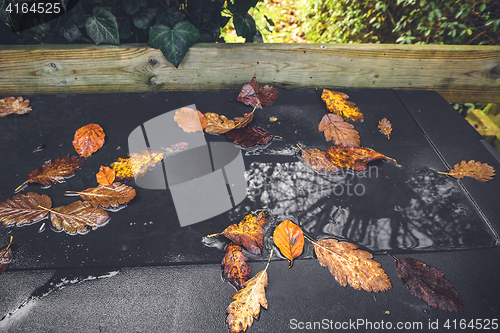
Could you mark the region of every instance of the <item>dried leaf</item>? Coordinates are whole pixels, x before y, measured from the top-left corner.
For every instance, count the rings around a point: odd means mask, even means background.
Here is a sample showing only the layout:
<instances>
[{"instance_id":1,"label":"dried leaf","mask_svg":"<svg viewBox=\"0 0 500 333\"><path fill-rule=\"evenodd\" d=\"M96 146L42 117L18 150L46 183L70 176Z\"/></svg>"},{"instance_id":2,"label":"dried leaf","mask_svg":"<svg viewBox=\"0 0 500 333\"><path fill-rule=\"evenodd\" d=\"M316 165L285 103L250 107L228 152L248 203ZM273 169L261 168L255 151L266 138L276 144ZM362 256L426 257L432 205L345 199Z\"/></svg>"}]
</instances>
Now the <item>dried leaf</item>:
<instances>
[{"instance_id":1,"label":"dried leaf","mask_svg":"<svg viewBox=\"0 0 500 333\"><path fill-rule=\"evenodd\" d=\"M174 116L174 120L185 132L192 133L199 131L203 131L207 125L207 121L204 116L200 111L185 107L176 111Z\"/></svg>"},{"instance_id":2,"label":"dried leaf","mask_svg":"<svg viewBox=\"0 0 500 333\"><path fill-rule=\"evenodd\" d=\"M390 134L392 131L392 126L390 122L385 118L383 118L383 119L379 121L379 123L378 127L381 132L386 135L389 140L390 138Z\"/></svg>"},{"instance_id":3,"label":"dried leaf","mask_svg":"<svg viewBox=\"0 0 500 333\"><path fill-rule=\"evenodd\" d=\"M92 123L78 129L75 133L74 138L73 145L77 153L82 156L86 158L88 157L101 148L104 144L105 134L102 128L96 124Z\"/></svg>"},{"instance_id":4,"label":"dried leaf","mask_svg":"<svg viewBox=\"0 0 500 333\"><path fill-rule=\"evenodd\" d=\"M11 235L10 240L10 241L7 247L1 250L0 251L0 274L4 272L7 268L13 257L13 253L10 247L12 243L13 238Z\"/></svg>"},{"instance_id":5,"label":"dried leaf","mask_svg":"<svg viewBox=\"0 0 500 333\"><path fill-rule=\"evenodd\" d=\"M172 144L166 147L161 146L162 150L164 150L166 154L166 155L171 153L184 150L187 146L188 148L188 143L186 142L181 141Z\"/></svg>"},{"instance_id":6,"label":"dried leaf","mask_svg":"<svg viewBox=\"0 0 500 333\"><path fill-rule=\"evenodd\" d=\"M407 286L411 293L418 298L423 300L433 307L452 312L457 312L462 310L462 302L458 292L454 289L452 284L444 277L444 273L437 269L429 266L422 262L411 258L406 258L402 259L397 259L397 273Z\"/></svg>"},{"instance_id":7,"label":"dried leaf","mask_svg":"<svg viewBox=\"0 0 500 333\"><path fill-rule=\"evenodd\" d=\"M225 133L229 140L233 141L234 143L243 147L250 147L259 144L264 145L270 142L274 137L273 135L269 133L265 130L259 127L248 126L242 129L235 129Z\"/></svg>"},{"instance_id":8,"label":"dried leaf","mask_svg":"<svg viewBox=\"0 0 500 333\"><path fill-rule=\"evenodd\" d=\"M312 149L306 150L301 148L303 161L314 169L320 172L338 172L342 168L336 165L327 158L327 153L318 149Z\"/></svg>"},{"instance_id":9,"label":"dried leaf","mask_svg":"<svg viewBox=\"0 0 500 333\"><path fill-rule=\"evenodd\" d=\"M154 168L165 156L165 152L145 150L140 153L129 153L130 157L131 169L134 177L138 178L143 176L147 171Z\"/></svg>"},{"instance_id":10,"label":"dried leaf","mask_svg":"<svg viewBox=\"0 0 500 333\"><path fill-rule=\"evenodd\" d=\"M237 124L233 120L229 120L228 118L223 115L219 115L215 113L208 112L204 114L207 121L207 125L205 129L206 133L218 134L222 134L227 132L235 128Z\"/></svg>"},{"instance_id":11,"label":"dried leaf","mask_svg":"<svg viewBox=\"0 0 500 333\"><path fill-rule=\"evenodd\" d=\"M323 89L321 97L325 103L327 107L328 111L336 114L342 117L347 120L360 121L362 122L364 120L363 115L360 111L360 109L355 106L355 103L345 100L350 97L344 93Z\"/></svg>"},{"instance_id":12,"label":"dried leaf","mask_svg":"<svg viewBox=\"0 0 500 333\"><path fill-rule=\"evenodd\" d=\"M443 172L437 172L442 174L446 174L455 178L460 179L467 176L485 182L492 179L495 174L495 171L493 167L485 163L477 162L475 160L471 160L467 162L464 160L459 164L457 163L454 168L447 173Z\"/></svg>"},{"instance_id":13,"label":"dried leaf","mask_svg":"<svg viewBox=\"0 0 500 333\"><path fill-rule=\"evenodd\" d=\"M52 203L50 197L44 194L41 195L34 192L28 192L26 195L22 194L18 194L0 203L0 221L3 221L3 225L14 225L19 226L39 221L45 217L49 212L38 207L52 208Z\"/></svg>"},{"instance_id":14,"label":"dried leaf","mask_svg":"<svg viewBox=\"0 0 500 333\"><path fill-rule=\"evenodd\" d=\"M221 264L223 267L223 276L225 281L228 281L239 290L243 288L245 282L249 280L250 276L250 268L246 262L248 260L242 252L242 248L234 243L230 243L226 248L226 253L223 260Z\"/></svg>"},{"instance_id":15,"label":"dried leaf","mask_svg":"<svg viewBox=\"0 0 500 333\"><path fill-rule=\"evenodd\" d=\"M339 116L335 114L326 114L322 119L318 127L318 131L324 131L324 135L327 141L333 141L337 145L342 145L348 147L360 147L360 142L359 133L354 128L354 126L346 122Z\"/></svg>"},{"instance_id":16,"label":"dried leaf","mask_svg":"<svg viewBox=\"0 0 500 333\"><path fill-rule=\"evenodd\" d=\"M23 100L22 96L17 98L13 97L6 97L0 100L0 117L6 116L10 114L24 114L28 113L32 110L29 106L30 100Z\"/></svg>"},{"instance_id":17,"label":"dried leaf","mask_svg":"<svg viewBox=\"0 0 500 333\"><path fill-rule=\"evenodd\" d=\"M395 160L377 152L369 148L359 147L353 147L333 146L328 149L327 154L328 159L338 166L345 168L350 168L356 171L362 171L368 169L366 164L372 161L380 159L386 159L396 163Z\"/></svg>"},{"instance_id":18,"label":"dried leaf","mask_svg":"<svg viewBox=\"0 0 500 333\"><path fill-rule=\"evenodd\" d=\"M88 232L87 226L90 226L94 229L104 224L109 218L108 213L100 207L94 208L89 202L83 201L77 201L65 206L57 207L50 210L51 216L50 214L52 225L58 230L64 230L70 234L84 234Z\"/></svg>"},{"instance_id":19,"label":"dried leaf","mask_svg":"<svg viewBox=\"0 0 500 333\"><path fill-rule=\"evenodd\" d=\"M267 213L261 211L257 216L250 214L246 215L242 221L237 224L231 225L224 230L222 234L232 241L236 244L242 246L247 250L254 254L260 255L263 250L263 236L262 227L269 222L267 219Z\"/></svg>"},{"instance_id":20,"label":"dried leaf","mask_svg":"<svg viewBox=\"0 0 500 333\"><path fill-rule=\"evenodd\" d=\"M358 290L362 289L369 292L377 292L387 290L391 288L391 282L379 263L371 258L374 258L370 252L357 249L357 245L347 242L340 242L334 239L325 239L313 243L316 255L322 267L328 267L330 271L337 281L344 287L349 283L354 289Z\"/></svg>"},{"instance_id":21,"label":"dried leaf","mask_svg":"<svg viewBox=\"0 0 500 333\"><path fill-rule=\"evenodd\" d=\"M243 113L245 114L241 117L236 117L234 118L235 124L235 129L239 129L243 128L249 124L253 119L254 113L254 111L250 112L252 113Z\"/></svg>"},{"instance_id":22,"label":"dried leaf","mask_svg":"<svg viewBox=\"0 0 500 333\"><path fill-rule=\"evenodd\" d=\"M276 245L280 250L285 257L290 260L289 269L293 264L293 260L301 255L304 245L304 238L303 233L301 228L289 220L285 220L279 224L274 231L273 236L273 240Z\"/></svg>"},{"instance_id":23,"label":"dried leaf","mask_svg":"<svg viewBox=\"0 0 500 333\"><path fill-rule=\"evenodd\" d=\"M242 88L237 98L237 100L242 102L247 105L262 109L262 106L272 105L276 101L277 97L278 90L272 86L259 84L258 85L255 75L248 84L247 82Z\"/></svg>"},{"instance_id":24,"label":"dried leaf","mask_svg":"<svg viewBox=\"0 0 500 333\"><path fill-rule=\"evenodd\" d=\"M245 287L234 294L231 298L235 300L228 306L227 311L228 315L226 319L229 329L231 333L236 333L244 331L252 325L254 318L257 319L260 313L260 306L261 306L267 309L268 303L265 294L265 287L267 287L268 279L266 270L263 270L245 283Z\"/></svg>"},{"instance_id":25,"label":"dried leaf","mask_svg":"<svg viewBox=\"0 0 500 333\"><path fill-rule=\"evenodd\" d=\"M84 160L84 157L70 156L64 157L46 161L42 166L34 170L29 173L28 178L23 185L27 183L39 183L43 185L50 185L54 183L60 183L65 182L66 179L74 174Z\"/></svg>"},{"instance_id":26,"label":"dried leaf","mask_svg":"<svg viewBox=\"0 0 500 333\"><path fill-rule=\"evenodd\" d=\"M75 192L79 194L82 199L88 202L94 207L102 206L104 209L110 206L115 208L122 204L128 203L136 196L136 192L134 188L118 182L116 182L110 185L100 185L94 188L90 188L80 192Z\"/></svg>"},{"instance_id":27,"label":"dried leaf","mask_svg":"<svg viewBox=\"0 0 500 333\"><path fill-rule=\"evenodd\" d=\"M96 179L99 184L104 185L109 185L113 183L115 179L115 171L111 168L105 166L101 166L99 171L96 175Z\"/></svg>"},{"instance_id":28,"label":"dried leaf","mask_svg":"<svg viewBox=\"0 0 500 333\"><path fill-rule=\"evenodd\" d=\"M115 180L120 181L126 181L130 180L134 178L134 175L132 171L132 166L130 160L130 158L118 158L117 162L112 162L111 167L115 172Z\"/></svg>"}]
</instances>

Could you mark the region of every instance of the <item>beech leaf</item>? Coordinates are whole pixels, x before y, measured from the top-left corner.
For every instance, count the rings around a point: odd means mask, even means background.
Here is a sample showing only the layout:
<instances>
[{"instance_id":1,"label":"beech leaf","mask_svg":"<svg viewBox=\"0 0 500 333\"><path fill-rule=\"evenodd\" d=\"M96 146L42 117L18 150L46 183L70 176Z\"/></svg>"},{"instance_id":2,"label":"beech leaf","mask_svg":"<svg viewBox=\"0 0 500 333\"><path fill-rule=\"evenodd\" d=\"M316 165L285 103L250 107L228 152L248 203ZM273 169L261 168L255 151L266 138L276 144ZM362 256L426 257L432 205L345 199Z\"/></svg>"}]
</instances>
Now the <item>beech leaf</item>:
<instances>
[{"instance_id":1,"label":"beech leaf","mask_svg":"<svg viewBox=\"0 0 500 333\"><path fill-rule=\"evenodd\" d=\"M21 97L16 98L14 97L6 97L0 100L0 118L12 114L24 114L29 113L33 108L29 107L30 102L29 99L25 100Z\"/></svg>"},{"instance_id":2,"label":"beech leaf","mask_svg":"<svg viewBox=\"0 0 500 333\"><path fill-rule=\"evenodd\" d=\"M381 132L382 133L387 136L388 139L390 139L390 134L392 131L392 126L390 122L385 118L383 118L383 119L379 121L378 127Z\"/></svg>"},{"instance_id":3,"label":"beech leaf","mask_svg":"<svg viewBox=\"0 0 500 333\"><path fill-rule=\"evenodd\" d=\"M248 260L242 252L242 248L234 243L230 243L226 248L226 253L223 260L221 264L223 267L223 276L225 281L228 281L239 290L244 287L244 283L250 279L250 268L246 262Z\"/></svg>"},{"instance_id":4,"label":"beech leaf","mask_svg":"<svg viewBox=\"0 0 500 333\"><path fill-rule=\"evenodd\" d=\"M51 214L50 214L52 225L58 230L63 230L70 234L85 234L88 232L87 225L95 229L108 221L109 217L108 213L100 207L94 208L89 202L83 201L77 201L65 206L57 207L50 210Z\"/></svg>"},{"instance_id":5,"label":"beech leaf","mask_svg":"<svg viewBox=\"0 0 500 333\"><path fill-rule=\"evenodd\" d=\"M325 139L329 141L333 141L337 145L342 145L348 147L359 147L360 143L359 132L354 129L354 126L346 122L339 116L335 114L325 114L318 127L318 130L324 132Z\"/></svg>"},{"instance_id":6,"label":"beech leaf","mask_svg":"<svg viewBox=\"0 0 500 333\"><path fill-rule=\"evenodd\" d=\"M327 154L328 159L338 166L344 168L350 168L356 171L362 171L367 169L367 163L376 160L381 159L385 159L393 162L397 164L396 160L392 159L369 148L359 147L353 147L333 146L328 149Z\"/></svg>"},{"instance_id":7,"label":"beech leaf","mask_svg":"<svg viewBox=\"0 0 500 333\"><path fill-rule=\"evenodd\" d=\"M274 136L262 128L258 127L247 126L247 127L240 129L235 129L225 133L229 140L233 141L234 143L243 147L250 147L259 144L264 145L270 142L274 137Z\"/></svg>"},{"instance_id":8,"label":"beech leaf","mask_svg":"<svg viewBox=\"0 0 500 333\"><path fill-rule=\"evenodd\" d=\"M361 122L365 119L359 108L355 107L355 103L345 100L349 98L349 96L341 92L326 90L328 89L323 89L321 97L325 103L327 107L328 111L336 114L342 117L347 120L359 121Z\"/></svg>"},{"instance_id":9,"label":"beech leaf","mask_svg":"<svg viewBox=\"0 0 500 333\"><path fill-rule=\"evenodd\" d=\"M236 224L230 225L221 233L236 244L242 246L251 253L259 255L263 252L263 234L262 227L269 222L267 219L267 213L261 212L257 216L252 214L246 215L243 220Z\"/></svg>"},{"instance_id":10,"label":"beech leaf","mask_svg":"<svg viewBox=\"0 0 500 333\"><path fill-rule=\"evenodd\" d=\"M96 178L97 182L101 185L109 185L113 183L115 179L115 172L112 168L105 166L100 166L100 171L96 174Z\"/></svg>"},{"instance_id":11,"label":"beech leaf","mask_svg":"<svg viewBox=\"0 0 500 333\"><path fill-rule=\"evenodd\" d=\"M90 188L80 192L74 192L79 194L82 199L90 203L94 207L100 206L106 208L110 206L116 208L121 204L124 204L129 202L136 196L136 192L134 188L118 182L116 182L110 185L100 185L94 188Z\"/></svg>"},{"instance_id":12,"label":"beech leaf","mask_svg":"<svg viewBox=\"0 0 500 333\"><path fill-rule=\"evenodd\" d=\"M1 250L0 251L0 274L4 272L7 268L13 257L13 253L10 247L12 243L13 238L11 235L10 240L10 241L7 247Z\"/></svg>"},{"instance_id":13,"label":"beech leaf","mask_svg":"<svg viewBox=\"0 0 500 333\"><path fill-rule=\"evenodd\" d=\"M98 150L104 145L105 140L105 134L102 128L96 124L92 123L78 129L75 133L73 143L74 148L78 154L86 158L88 157Z\"/></svg>"},{"instance_id":14,"label":"beech leaf","mask_svg":"<svg viewBox=\"0 0 500 333\"><path fill-rule=\"evenodd\" d=\"M293 264L293 260L301 255L304 245L304 238L303 233L301 228L289 220L285 220L278 225L275 229L273 235L273 240L276 245L280 250L285 257L290 260L289 269Z\"/></svg>"},{"instance_id":15,"label":"beech leaf","mask_svg":"<svg viewBox=\"0 0 500 333\"><path fill-rule=\"evenodd\" d=\"M467 162L464 160L459 164L457 163L454 168L447 173L443 172L437 172L442 174L446 174L455 178L460 179L467 176L485 182L492 179L495 174L495 171L493 167L485 163L477 162L475 160L471 160Z\"/></svg>"},{"instance_id":16,"label":"beech leaf","mask_svg":"<svg viewBox=\"0 0 500 333\"><path fill-rule=\"evenodd\" d=\"M303 161L314 169L320 172L337 172L341 170L341 168L328 159L327 153L316 148L305 150L307 149L303 149L299 146L300 150L301 149Z\"/></svg>"},{"instance_id":17,"label":"beech leaf","mask_svg":"<svg viewBox=\"0 0 500 333\"><path fill-rule=\"evenodd\" d=\"M207 121L204 116L200 111L196 110L186 107L176 110L174 117L174 120L185 132L192 133L199 131L203 131L207 125Z\"/></svg>"},{"instance_id":18,"label":"beech leaf","mask_svg":"<svg viewBox=\"0 0 500 333\"><path fill-rule=\"evenodd\" d=\"M14 225L19 226L39 221L45 217L49 212L38 207L51 208L52 204L50 197L44 194L41 195L35 192L28 192L26 195L22 194L18 194L0 203L0 221L3 221L3 225Z\"/></svg>"},{"instance_id":19,"label":"beech leaf","mask_svg":"<svg viewBox=\"0 0 500 333\"><path fill-rule=\"evenodd\" d=\"M274 87L267 85L258 84L255 75L248 84L247 82L242 88L237 98L237 100L242 102L247 105L262 109L262 106L266 106L271 105L276 101L277 97L278 90Z\"/></svg>"}]
</instances>

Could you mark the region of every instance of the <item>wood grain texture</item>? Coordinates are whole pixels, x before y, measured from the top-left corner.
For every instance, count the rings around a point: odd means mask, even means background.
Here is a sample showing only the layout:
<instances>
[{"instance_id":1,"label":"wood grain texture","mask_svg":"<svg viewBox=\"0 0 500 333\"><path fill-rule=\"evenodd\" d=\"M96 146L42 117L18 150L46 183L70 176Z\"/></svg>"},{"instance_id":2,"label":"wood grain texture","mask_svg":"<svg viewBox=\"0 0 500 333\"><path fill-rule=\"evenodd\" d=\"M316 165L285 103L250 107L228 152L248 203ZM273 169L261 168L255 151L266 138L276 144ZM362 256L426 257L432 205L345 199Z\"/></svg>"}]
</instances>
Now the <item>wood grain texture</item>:
<instances>
[{"instance_id":1,"label":"wood grain texture","mask_svg":"<svg viewBox=\"0 0 500 333\"><path fill-rule=\"evenodd\" d=\"M33 46L0 46L0 93L4 95L16 95L38 93L96 93L186 90L229 89L239 88L256 74L258 82L271 84L280 88L366 88L429 89L436 90L450 102L500 102L500 46L405 45L385 44L196 44L190 48L184 60L177 69L164 58L160 50L151 48L143 44L129 44L120 46L71 45Z\"/></svg>"}]
</instances>

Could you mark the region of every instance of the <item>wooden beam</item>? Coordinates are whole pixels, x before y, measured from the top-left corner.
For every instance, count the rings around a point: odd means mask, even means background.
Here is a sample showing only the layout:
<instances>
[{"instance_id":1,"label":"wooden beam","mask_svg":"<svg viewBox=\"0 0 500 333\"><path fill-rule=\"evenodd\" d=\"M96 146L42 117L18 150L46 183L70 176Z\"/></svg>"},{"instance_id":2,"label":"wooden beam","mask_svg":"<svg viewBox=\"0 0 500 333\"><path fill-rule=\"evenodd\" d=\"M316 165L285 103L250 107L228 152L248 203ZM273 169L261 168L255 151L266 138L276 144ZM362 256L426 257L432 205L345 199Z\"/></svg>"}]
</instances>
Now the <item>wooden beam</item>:
<instances>
[{"instance_id":1,"label":"wooden beam","mask_svg":"<svg viewBox=\"0 0 500 333\"><path fill-rule=\"evenodd\" d=\"M382 44L196 44L192 46L178 69L167 62L160 51L143 44L130 44L119 46L72 45L0 46L0 93L4 95L17 95L39 93L93 93L183 90L238 89L256 73L258 82L270 84L282 88L368 88L429 89L436 90L450 102L489 102L500 103L500 46L403 45Z\"/></svg>"}]
</instances>

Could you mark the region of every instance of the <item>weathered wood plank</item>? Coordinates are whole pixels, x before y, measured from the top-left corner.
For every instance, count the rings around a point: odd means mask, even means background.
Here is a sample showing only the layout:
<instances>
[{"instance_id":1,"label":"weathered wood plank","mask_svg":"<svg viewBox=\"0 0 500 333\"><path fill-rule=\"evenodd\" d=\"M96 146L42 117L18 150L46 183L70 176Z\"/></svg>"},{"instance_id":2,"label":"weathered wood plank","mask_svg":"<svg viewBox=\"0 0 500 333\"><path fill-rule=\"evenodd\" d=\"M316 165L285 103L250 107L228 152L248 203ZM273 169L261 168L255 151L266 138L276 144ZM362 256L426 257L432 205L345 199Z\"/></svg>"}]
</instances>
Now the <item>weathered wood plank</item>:
<instances>
[{"instance_id":1,"label":"weathered wood plank","mask_svg":"<svg viewBox=\"0 0 500 333\"><path fill-rule=\"evenodd\" d=\"M450 102L500 102L500 46L403 45L385 44L196 44L192 46L178 69L167 62L160 51L140 43L117 46L67 45L43 46L0 46L0 93L14 95L34 93L79 93L134 92L168 90L199 90L239 88L256 73L258 82L267 83L284 88L314 88L318 87L345 88L435 89Z\"/></svg>"}]
</instances>

